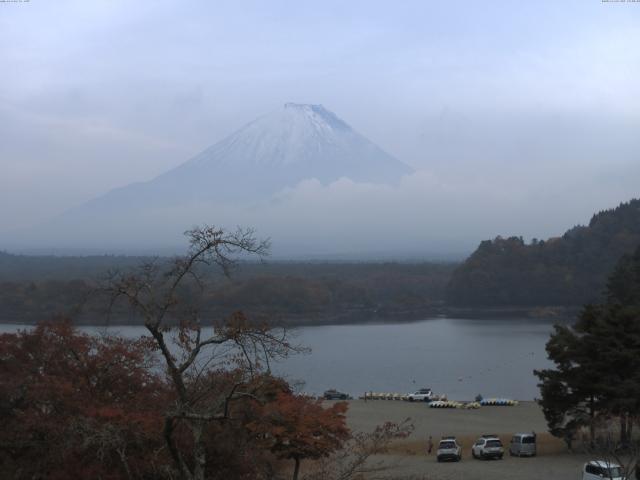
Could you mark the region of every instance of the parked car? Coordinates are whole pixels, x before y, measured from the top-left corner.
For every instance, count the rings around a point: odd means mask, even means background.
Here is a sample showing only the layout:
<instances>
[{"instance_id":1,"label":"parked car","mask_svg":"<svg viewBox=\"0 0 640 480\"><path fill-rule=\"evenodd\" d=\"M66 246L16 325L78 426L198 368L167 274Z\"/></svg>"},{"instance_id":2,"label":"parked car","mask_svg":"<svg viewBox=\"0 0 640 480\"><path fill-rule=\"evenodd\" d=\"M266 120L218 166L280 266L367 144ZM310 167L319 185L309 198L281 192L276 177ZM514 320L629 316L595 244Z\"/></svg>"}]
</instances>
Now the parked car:
<instances>
[{"instance_id":1,"label":"parked car","mask_svg":"<svg viewBox=\"0 0 640 480\"><path fill-rule=\"evenodd\" d=\"M448 460L459 461L461 460L462 450L461 446L457 442L456 437L452 436L447 436L449 437L444 437L440 440L437 452L437 461L439 462Z\"/></svg>"},{"instance_id":2,"label":"parked car","mask_svg":"<svg viewBox=\"0 0 640 480\"><path fill-rule=\"evenodd\" d=\"M515 456L535 456L537 452L536 449L536 434L532 432L530 433L518 433L514 434L510 442L509 451L510 455Z\"/></svg>"},{"instance_id":3,"label":"parked car","mask_svg":"<svg viewBox=\"0 0 640 480\"><path fill-rule=\"evenodd\" d=\"M417 401L429 401L433 398L433 394L431 388L424 388L408 395L407 394L407 398L410 402Z\"/></svg>"},{"instance_id":4,"label":"parked car","mask_svg":"<svg viewBox=\"0 0 640 480\"><path fill-rule=\"evenodd\" d=\"M626 480L623 469L620 465L614 463L601 460L595 460L584 464L583 471L582 480Z\"/></svg>"},{"instance_id":5,"label":"parked car","mask_svg":"<svg viewBox=\"0 0 640 480\"><path fill-rule=\"evenodd\" d=\"M474 458L489 459L493 458L502 459L504 454L503 446L501 440L495 435L483 435L475 442L472 448L472 455Z\"/></svg>"},{"instance_id":6,"label":"parked car","mask_svg":"<svg viewBox=\"0 0 640 480\"><path fill-rule=\"evenodd\" d=\"M323 395L324 399L329 400L347 400L349 397L349 395L345 393L337 391L338 390L332 389L328 389L330 390L325 391Z\"/></svg>"}]
</instances>

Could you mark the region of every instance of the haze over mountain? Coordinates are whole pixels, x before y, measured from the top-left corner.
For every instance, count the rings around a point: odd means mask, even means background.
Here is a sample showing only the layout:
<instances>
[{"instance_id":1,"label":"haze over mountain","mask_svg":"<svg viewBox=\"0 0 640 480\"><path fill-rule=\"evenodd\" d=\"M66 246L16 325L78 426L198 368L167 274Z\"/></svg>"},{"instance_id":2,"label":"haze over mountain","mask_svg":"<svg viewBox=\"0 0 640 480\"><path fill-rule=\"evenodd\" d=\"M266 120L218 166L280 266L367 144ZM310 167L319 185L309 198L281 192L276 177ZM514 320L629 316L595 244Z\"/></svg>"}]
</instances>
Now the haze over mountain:
<instances>
[{"instance_id":1,"label":"haze over mountain","mask_svg":"<svg viewBox=\"0 0 640 480\"><path fill-rule=\"evenodd\" d=\"M484 180L468 178L462 170L458 179L442 178L427 170L416 171L380 148L321 105L286 103L280 108L251 122L187 161L146 182L133 183L110 191L36 227L4 236L1 248L28 253L174 253L183 247L182 231L205 222L231 228L240 225L255 227L261 236L273 238L275 256L289 258L400 259L462 259L483 239L498 234L530 237L557 234L557 229L569 227L590 206L561 184L559 192L549 185L542 189L534 183L523 189L523 182L503 181L499 189ZM619 183L613 189L603 188L598 195L613 203L626 196ZM549 223L545 206L561 197L567 200L555 216L555 225ZM595 195L590 200L599 208L610 206ZM586 191L589 187L577 181L572 189ZM536 225L547 221L548 227L541 229Z\"/></svg>"},{"instance_id":2,"label":"haze over mountain","mask_svg":"<svg viewBox=\"0 0 640 480\"><path fill-rule=\"evenodd\" d=\"M132 184L112 191L67 214L69 218L79 214L90 215L115 211L121 213L122 208L143 210L167 207L173 208L198 202L233 203L248 203L267 198L285 187L294 187L303 180L315 179L325 185L344 177L355 182L381 184L397 183L402 175L411 173L412 169L391 156L354 130L345 122L321 105L286 103L283 108L255 120L186 162L148 182Z\"/></svg>"},{"instance_id":3,"label":"haze over mountain","mask_svg":"<svg viewBox=\"0 0 640 480\"><path fill-rule=\"evenodd\" d=\"M460 178L446 179L426 170L415 171L377 146L321 105L287 103L280 108L251 122L189 160L146 182L133 183L110 191L36 227L5 235L0 248L29 253L172 253L184 247L182 233L193 226L205 223L231 228L239 225L254 226L261 236L273 238L275 256L288 258L405 259L428 258L462 259L483 238L504 235L540 236L557 234L557 229L569 227L590 206L561 185L561 191L554 192L550 185L541 190L533 183L525 189L522 183L505 181L499 189L481 180L469 180L461 171ZM566 197L563 209L556 213L555 224L542 229L537 227L553 198ZM617 183L613 189L603 188L598 194L618 202L623 191ZM599 208L610 206L594 195L591 200ZM576 182L572 189L586 191L589 187Z\"/></svg>"},{"instance_id":4,"label":"haze over mountain","mask_svg":"<svg viewBox=\"0 0 640 480\"><path fill-rule=\"evenodd\" d=\"M187 161L147 182L134 183L111 191L67 212L23 236L22 243L33 244L33 239L44 239L59 247L80 247L78 240L101 248L115 237L131 240L131 245L136 245L140 233L157 232L151 248L178 246L166 237L176 238L175 233L207 219L219 218L220 208L252 208L273 200L281 201L283 196L305 182L315 182L322 186L328 186L338 181L367 185L391 186L399 184L403 176L413 173L413 169L384 151L322 105L286 103L282 108L259 118Z\"/></svg>"}]
</instances>

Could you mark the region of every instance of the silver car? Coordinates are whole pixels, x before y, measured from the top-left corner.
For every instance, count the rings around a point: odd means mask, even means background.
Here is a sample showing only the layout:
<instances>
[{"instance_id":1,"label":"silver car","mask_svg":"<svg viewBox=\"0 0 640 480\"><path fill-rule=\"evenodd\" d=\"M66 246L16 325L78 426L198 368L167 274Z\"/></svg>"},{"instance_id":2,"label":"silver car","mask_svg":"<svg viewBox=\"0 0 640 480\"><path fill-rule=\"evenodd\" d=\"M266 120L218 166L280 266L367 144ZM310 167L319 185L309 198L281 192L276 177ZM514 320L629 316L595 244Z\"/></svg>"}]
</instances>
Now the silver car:
<instances>
[{"instance_id":1,"label":"silver car","mask_svg":"<svg viewBox=\"0 0 640 480\"><path fill-rule=\"evenodd\" d=\"M483 435L476 441L472 447L472 455L474 458L487 459L503 459L504 450L500 439L495 435Z\"/></svg>"},{"instance_id":2,"label":"silver car","mask_svg":"<svg viewBox=\"0 0 640 480\"><path fill-rule=\"evenodd\" d=\"M513 435L510 443L509 450L510 455L515 456L535 456L537 452L536 449L536 437L535 433L517 433Z\"/></svg>"},{"instance_id":3,"label":"silver car","mask_svg":"<svg viewBox=\"0 0 640 480\"><path fill-rule=\"evenodd\" d=\"M457 462L461 460L462 450L461 446L457 442L456 438L452 436L447 437L443 437L439 443L437 454L437 461L440 462L448 460L456 461Z\"/></svg>"}]
</instances>

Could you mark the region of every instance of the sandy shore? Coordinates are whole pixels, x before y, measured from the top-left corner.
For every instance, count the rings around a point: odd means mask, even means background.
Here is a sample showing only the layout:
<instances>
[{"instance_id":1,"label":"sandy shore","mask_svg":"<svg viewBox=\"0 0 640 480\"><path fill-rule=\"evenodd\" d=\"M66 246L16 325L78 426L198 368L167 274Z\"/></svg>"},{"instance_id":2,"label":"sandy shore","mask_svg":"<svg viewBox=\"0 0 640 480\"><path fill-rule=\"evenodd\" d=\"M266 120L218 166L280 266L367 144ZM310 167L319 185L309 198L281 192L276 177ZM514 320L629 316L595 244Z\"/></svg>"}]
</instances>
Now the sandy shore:
<instances>
[{"instance_id":1,"label":"sandy shore","mask_svg":"<svg viewBox=\"0 0 640 480\"><path fill-rule=\"evenodd\" d=\"M428 408L427 404L380 400L374 401L353 400L349 402L348 422L353 431L371 431L377 425L387 421L400 422L409 417L416 428L412 436L393 445L389 454L376 458L392 468L384 474L383 478L400 478L462 480L504 479L521 480L558 479L580 479L583 462L591 458L581 455L568 453L563 443L546 432L546 424L540 408L533 402L523 402L513 407L483 407L477 410L439 409ZM470 451L472 443L482 434L498 434L507 448L512 433L533 431L538 434L538 456L533 458L520 458L510 457L507 452L503 460L485 461L472 459ZM433 438L435 446L443 435L455 435L463 448L463 460L458 463L437 463L434 450L431 456L426 455L426 443L430 434Z\"/></svg>"}]
</instances>

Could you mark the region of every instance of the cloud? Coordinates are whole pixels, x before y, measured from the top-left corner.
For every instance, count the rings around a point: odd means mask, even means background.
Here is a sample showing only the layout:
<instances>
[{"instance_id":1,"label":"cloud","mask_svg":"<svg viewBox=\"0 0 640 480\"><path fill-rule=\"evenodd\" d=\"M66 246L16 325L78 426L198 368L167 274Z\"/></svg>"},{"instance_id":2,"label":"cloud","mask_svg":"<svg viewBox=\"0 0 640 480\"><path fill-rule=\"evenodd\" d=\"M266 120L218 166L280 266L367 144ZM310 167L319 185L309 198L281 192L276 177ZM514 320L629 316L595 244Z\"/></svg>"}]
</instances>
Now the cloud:
<instances>
[{"instance_id":1,"label":"cloud","mask_svg":"<svg viewBox=\"0 0 640 480\"><path fill-rule=\"evenodd\" d=\"M162 209L136 210L134 205L129 209L102 216L64 217L33 233L20 237L20 249L57 247L73 251L114 252L160 252L175 251L185 245L180 233L195 225L214 224L233 229L238 225L255 227L259 236L272 238L274 256L287 258L334 257L359 258L459 258L473 250L481 240L498 236L521 235L527 238L557 236L578 223L586 223L594 212L611 207L640 194L636 182L618 183L615 178L603 183L594 170L576 174L573 183L546 177L530 178L524 183L515 181L509 174L481 178L474 176L458 176L451 182L424 170L404 177L397 186L355 183L345 177L326 186L311 178L278 193L267 200L251 204L219 204L197 203ZM638 170L630 165L628 174L638 176Z\"/></svg>"},{"instance_id":2,"label":"cloud","mask_svg":"<svg viewBox=\"0 0 640 480\"><path fill-rule=\"evenodd\" d=\"M618 184L600 185L599 179L589 173L577 176L572 184L547 178L531 178L525 189L507 175L484 178L458 176L454 181L447 181L427 171L420 171L405 177L397 187L353 183L346 178L325 186L316 181L305 181L292 189L282 192L271 201L246 211L233 210L228 212L237 221L256 226L258 230L273 237L275 252L285 256L288 249L298 252L328 254L341 252L348 254L378 253L398 257L467 254L482 240L500 235L544 238L559 235L577 223L585 223L594 212L639 195L640 191L629 183L623 188Z\"/></svg>"}]
</instances>

